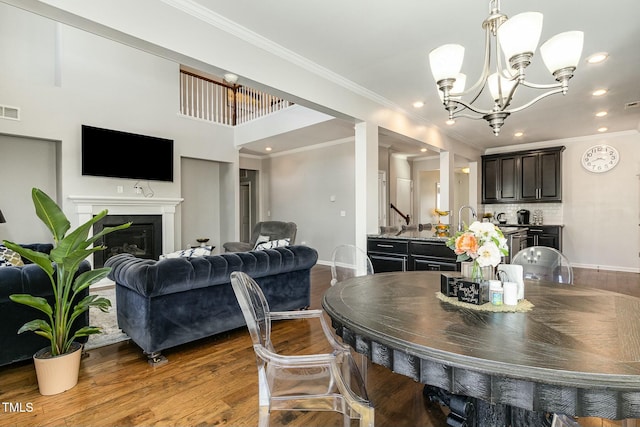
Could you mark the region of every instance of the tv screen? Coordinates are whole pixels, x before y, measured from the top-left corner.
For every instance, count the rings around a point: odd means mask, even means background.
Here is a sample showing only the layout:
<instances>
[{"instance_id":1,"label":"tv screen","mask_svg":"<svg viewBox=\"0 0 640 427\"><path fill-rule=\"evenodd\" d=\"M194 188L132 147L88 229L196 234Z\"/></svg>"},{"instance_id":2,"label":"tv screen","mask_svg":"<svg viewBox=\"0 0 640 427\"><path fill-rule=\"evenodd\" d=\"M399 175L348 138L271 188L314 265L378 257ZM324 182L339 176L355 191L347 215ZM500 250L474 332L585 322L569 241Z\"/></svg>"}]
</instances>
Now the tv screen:
<instances>
[{"instance_id":1,"label":"tv screen","mask_svg":"<svg viewBox=\"0 0 640 427\"><path fill-rule=\"evenodd\" d=\"M143 180L173 181L173 140L118 131L82 125L82 174L85 175Z\"/></svg>"}]
</instances>

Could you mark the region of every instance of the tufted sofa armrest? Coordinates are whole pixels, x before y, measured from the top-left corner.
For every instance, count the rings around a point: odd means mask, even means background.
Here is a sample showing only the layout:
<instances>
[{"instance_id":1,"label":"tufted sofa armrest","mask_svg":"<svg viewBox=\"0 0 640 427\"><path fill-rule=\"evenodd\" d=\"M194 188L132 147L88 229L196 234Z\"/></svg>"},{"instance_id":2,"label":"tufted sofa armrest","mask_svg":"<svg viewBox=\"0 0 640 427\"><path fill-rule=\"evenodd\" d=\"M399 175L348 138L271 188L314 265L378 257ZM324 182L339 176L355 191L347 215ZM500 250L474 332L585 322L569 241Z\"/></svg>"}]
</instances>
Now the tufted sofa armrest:
<instances>
[{"instance_id":1,"label":"tufted sofa armrest","mask_svg":"<svg viewBox=\"0 0 640 427\"><path fill-rule=\"evenodd\" d=\"M169 258L158 261L137 258L130 254L122 254L109 258L104 265L112 268L109 278L118 284L128 288L145 297L151 297L211 286L229 283L231 271L242 271L255 278L311 268L317 262L317 251L306 246L289 246L259 251L241 252L191 258Z\"/></svg>"}]
</instances>

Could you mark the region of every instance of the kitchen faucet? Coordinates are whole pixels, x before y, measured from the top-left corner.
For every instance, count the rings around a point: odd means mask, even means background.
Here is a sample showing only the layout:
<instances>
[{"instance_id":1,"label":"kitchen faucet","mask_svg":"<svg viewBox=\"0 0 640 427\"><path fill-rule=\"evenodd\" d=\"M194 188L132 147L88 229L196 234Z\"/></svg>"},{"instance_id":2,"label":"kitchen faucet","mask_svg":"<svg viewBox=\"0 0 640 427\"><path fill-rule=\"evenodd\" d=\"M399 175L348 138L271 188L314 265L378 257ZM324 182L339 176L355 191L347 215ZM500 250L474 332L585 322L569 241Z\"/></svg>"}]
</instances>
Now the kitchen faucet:
<instances>
[{"instance_id":1,"label":"kitchen faucet","mask_svg":"<svg viewBox=\"0 0 640 427\"><path fill-rule=\"evenodd\" d=\"M458 231L463 231L464 225L463 227L463 222L461 216L462 211L466 208L470 209L473 218L477 218L476 212L475 211L473 207L468 205L465 205L460 207L458 215L459 224L458 225Z\"/></svg>"}]
</instances>

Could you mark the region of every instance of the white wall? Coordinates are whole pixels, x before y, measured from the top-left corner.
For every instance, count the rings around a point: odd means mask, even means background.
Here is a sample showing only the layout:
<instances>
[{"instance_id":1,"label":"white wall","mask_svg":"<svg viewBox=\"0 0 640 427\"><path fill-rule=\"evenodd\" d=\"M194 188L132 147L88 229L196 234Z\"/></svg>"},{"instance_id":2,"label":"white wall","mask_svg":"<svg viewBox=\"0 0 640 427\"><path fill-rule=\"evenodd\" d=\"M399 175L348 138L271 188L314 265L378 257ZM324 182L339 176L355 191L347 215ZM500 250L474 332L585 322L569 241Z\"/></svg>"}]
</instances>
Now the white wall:
<instances>
[{"instance_id":1,"label":"white wall","mask_svg":"<svg viewBox=\"0 0 640 427\"><path fill-rule=\"evenodd\" d=\"M635 132L607 135L602 135L565 141L566 149L563 154L563 211L564 219L563 250L575 266L640 272L640 226L640 135ZM614 169L606 173L596 174L586 171L580 164L581 157L585 150L592 146L604 143L612 145L620 152L620 162Z\"/></svg>"},{"instance_id":2,"label":"white wall","mask_svg":"<svg viewBox=\"0 0 640 427\"><path fill-rule=\"evenodd\" d=\"M305 244L316 249L322 262L330 260L331 253L335 247L341 244L355 244L355 224L359 219L355 217L355 177L354 173L355 149L353 142L343 142L338 144L323 144L307 150L299 150L280 156L274 156L268 160L271 176L269 182L271 199L267 208L271 213L270 220L294 221L298 227L296 242ZM342 210L346 216L340 216Z\"/></svg>"}]
</instances>

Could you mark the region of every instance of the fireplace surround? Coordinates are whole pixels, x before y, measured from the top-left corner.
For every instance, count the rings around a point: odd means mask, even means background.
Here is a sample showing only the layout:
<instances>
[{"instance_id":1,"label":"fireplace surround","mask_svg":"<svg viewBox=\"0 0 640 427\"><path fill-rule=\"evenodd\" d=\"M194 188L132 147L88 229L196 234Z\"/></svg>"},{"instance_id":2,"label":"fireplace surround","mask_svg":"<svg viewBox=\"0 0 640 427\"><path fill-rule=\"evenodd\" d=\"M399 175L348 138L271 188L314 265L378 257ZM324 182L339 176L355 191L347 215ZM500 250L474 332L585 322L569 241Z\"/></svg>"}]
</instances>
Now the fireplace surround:
<instances>
[{"instance_id":1,"label":"fireplace surround","mask_svg":"<svg viewBox=\"0 0 640 427\"><path fill-rule=\"evenodd\" d=\"M159 234L161 242L160 251L164 254L175 251L176 232L175 217L176 207L184 200L180 198L155 198L133 197L91 196L79 196L73 195L68 198L75 204L78 224L84 223L103 210L108 209L108 216L159 216ZM94 266L94 258L89 260ZM122 221L117 224L120 224L127 221Z\"/></svg>"}]
</instances>

